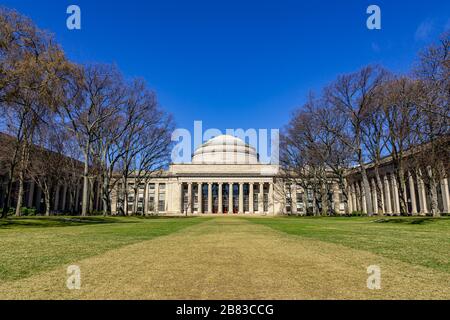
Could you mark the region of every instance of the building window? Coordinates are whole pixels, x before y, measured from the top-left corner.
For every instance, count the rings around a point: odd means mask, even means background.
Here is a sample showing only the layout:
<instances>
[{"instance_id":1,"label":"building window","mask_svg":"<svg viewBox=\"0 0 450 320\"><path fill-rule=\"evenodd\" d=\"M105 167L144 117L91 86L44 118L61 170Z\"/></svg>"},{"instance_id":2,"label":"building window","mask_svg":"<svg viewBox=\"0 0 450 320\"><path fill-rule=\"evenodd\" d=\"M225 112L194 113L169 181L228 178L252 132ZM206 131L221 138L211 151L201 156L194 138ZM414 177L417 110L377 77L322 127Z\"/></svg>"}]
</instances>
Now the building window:
<instances>
[{"instance_id":1,"label":"building window","mask_svg":"<svg viewBox=\"0 0 450 320\"><path fill-rule=\"evenodd\" d=\"M154 185L153 183L148 185L149 190L148 195L148 211L150 212L154 212L155 210L155 183Z\"/></svg>"},{"instance_id":2,"label":"building window","mask_svg":"<svg viewBox=\"0 0 450 320\"><path fill-rule=\"evenodd\" d=\"M313 208L314 204L314 196L313 191L312 189L308 189L307 192L307 198L308 204L307 204L309 208Z\"/></svg>"},{"instance_id":3,"label":"building window","mask_svg":"<svg viewBox=\"0 0 450 320\"><path fill-rule=\"evenodd\" d=\"M145 186L144 184L140 184L139 186L138 193L137 210L136 208L137 213L141 213L141 215L144 211L144 201L145 193L144 195L145 190Z\"/></svg>"},{"instance_id":4,"label":"building window","mask_svg":"<svg viewBox=\"0 0 450 320\"><path fill-rule=\"evenodd\" d=\"M248 184L244 184L243 186L244 200L243 198L244 209L243 207L244 212L249 212L249 186Z\"/></svg>"},{"instance_id":5,"label":"building window","mask_svg":"<svg viewBox=\"0 0 450 320\"><path fill-rule=\"evenodd\" d=\"M264 184L263 191L263 210L264 212L268 212L269 210L269 186L266 184Z\"/></svg>"},{"instance_id":6,"label":"building window","mask_svg":"<svg viewBox=\"0 0 450 320\"><path fill-rule=\"evenodd\" d=\"M188 190L188 186L187 184L183 184L182 192L183 208L183 212L187 212L189 204L189 197Z\"/></svg>"},{"instance_id":7,"label":"building window","mask_svg":"<svg viewBox=\"0 0 450 320\"><path fill-rule=\"evenodd\" d=\"M165 201L166 195L165 184L160 184L159 187L158 208L158 212L165 212Z\"/></svg>"},{"instance_id":8,"label":"building window","mask_svg":"<svg viewBox=\"0 0 450 320\"><path fill-rule=\"evenodd\" d=\"M253 198L254 206L254 211L259 211L259 190L255 190L254 195L254 200Z\"/></svg>"},{"instance_id":9,"label":"building window","mask_svg":"<svg viewBox=\"0 0 450 320\"><path fill-rule=\"evenodd\" d=\"M193 211L195 212L199 212L199 202L198 204L199 196L199 189L200 191L199 185L195 185L194 187L193 185L193 206L194 204Z\"/></svg>"},{"instance_id":10,"label":"building window","mask_svg":"<svg viewBox=\"0 0 450 320\"><path fill-rule=\"evenodd\" d=\"M286 213L291 213L292 204L292 200L289 194L286 198Z\"/></svg>"},{"instance_id":11,"label":"building window","mask_svg":"<svg viewBox=\"0 0 450 320\"><path fill-rule=\"evenodd\" d=\"M296 193L296 204L297 212L303 212L304 208L303 198L304 194L302 193Z\"/></svg>"}]
</instances>

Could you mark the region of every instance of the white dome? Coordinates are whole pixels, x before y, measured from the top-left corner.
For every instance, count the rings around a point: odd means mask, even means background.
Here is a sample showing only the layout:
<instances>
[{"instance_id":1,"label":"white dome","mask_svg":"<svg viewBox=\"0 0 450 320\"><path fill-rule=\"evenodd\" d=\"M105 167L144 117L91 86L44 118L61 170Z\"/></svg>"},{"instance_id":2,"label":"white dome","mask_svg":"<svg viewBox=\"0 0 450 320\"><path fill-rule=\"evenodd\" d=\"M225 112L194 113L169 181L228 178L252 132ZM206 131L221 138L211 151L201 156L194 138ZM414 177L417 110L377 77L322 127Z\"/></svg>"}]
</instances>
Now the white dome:
<instances>
[{"instance_id":1,"label":"white dome","mask_svg":"<svg viewBox=\"0 0 450 320\"><path fill-rule=\"evenodd\" d=\"M255 149L247 144L242 140L236 137L229 135L220 135L208 141L197 149L194 154L192 161L195 164L254 164L258 163L258 156Z\"/></svg>"}]
</instances>

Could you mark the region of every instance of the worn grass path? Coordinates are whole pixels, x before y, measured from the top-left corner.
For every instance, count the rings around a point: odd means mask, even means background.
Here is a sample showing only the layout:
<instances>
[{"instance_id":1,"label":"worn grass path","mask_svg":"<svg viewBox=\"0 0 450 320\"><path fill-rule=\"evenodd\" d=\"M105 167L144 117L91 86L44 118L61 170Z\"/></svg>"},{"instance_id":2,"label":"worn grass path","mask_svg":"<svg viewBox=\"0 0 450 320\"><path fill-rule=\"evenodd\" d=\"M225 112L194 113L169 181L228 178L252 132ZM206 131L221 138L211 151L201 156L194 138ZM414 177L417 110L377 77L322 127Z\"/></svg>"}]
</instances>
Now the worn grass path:
<instances>
[{"instance_id":1,"label":"worn grass path","mask_svg":"<svg viewBox=\"0 0 450 320\"><path fill-rule=\"evenodd\" d=\"M172 234L118 248L93 257L71 263L81 266L82 289L71 291L66 288L66 271L67 265L23 279L0 284L0 299L19 299L253 299L450 299L450 274L422 266L417 266L336 244L286 234L241 218L216 218L181 230ZM382 272L382 290L367 290L367 276L366 270L369 265L380 265Z\"/></svg>"}]
</instances>

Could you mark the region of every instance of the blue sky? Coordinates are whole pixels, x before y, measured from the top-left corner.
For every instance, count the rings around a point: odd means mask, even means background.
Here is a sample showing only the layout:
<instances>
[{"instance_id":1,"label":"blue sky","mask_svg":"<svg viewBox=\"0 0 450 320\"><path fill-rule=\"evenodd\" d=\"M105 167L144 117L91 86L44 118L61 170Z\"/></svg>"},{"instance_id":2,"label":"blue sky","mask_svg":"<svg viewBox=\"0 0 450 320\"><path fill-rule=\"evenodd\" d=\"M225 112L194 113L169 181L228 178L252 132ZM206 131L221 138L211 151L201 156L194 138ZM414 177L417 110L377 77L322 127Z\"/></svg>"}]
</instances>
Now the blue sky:
<instances>
[{"instance_id":1,"label":"blue sky","mask_svg":"<svg viewBox=\"0 0 450 320\"><path fill-rule=\"evenodd\" d=\"M366 1L362 0L328 1L273 0L269 1L220 0L190 1L142 1L28 0L2 0L2 4L31 17L40 27L52 31L71 59L77 62L97 62L116 63L127 77L143 77L157 93L161 106L174 114L178 127L192 129L194 120L203 120L203 128L217 128L223 130L230 128L280 128L287 123L291 112L303 103L309 90L319 90L339 74L354 71L368 63L380 63L397 72L407 72L415 59L418 50L437 38L450 24L450 1L438 0L416 1ZM82 31L69 31L66 27L66 8L71 4L79 5L82 12ZM378 4L382 11L382 30L370 31L366 28L366 8L371 4Z\"/></svg>"}]
</instances>

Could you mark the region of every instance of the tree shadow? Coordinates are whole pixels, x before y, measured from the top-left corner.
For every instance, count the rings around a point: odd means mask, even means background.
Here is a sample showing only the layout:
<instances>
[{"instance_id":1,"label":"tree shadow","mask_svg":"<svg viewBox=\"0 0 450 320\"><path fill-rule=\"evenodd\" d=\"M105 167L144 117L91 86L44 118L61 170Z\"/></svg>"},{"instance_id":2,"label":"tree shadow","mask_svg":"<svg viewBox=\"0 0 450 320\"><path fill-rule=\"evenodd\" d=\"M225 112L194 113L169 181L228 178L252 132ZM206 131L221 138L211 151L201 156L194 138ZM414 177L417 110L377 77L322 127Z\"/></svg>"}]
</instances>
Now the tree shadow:
<instances>
[{"instance_id":1,"label":"tree shadow","mask_svg":"<svg viewBox=\"0 0 450 320\"><path fill-rule=\"evenodd\" d=\"M379 219L372 222L379 223L387 223L402 224L419 225L432 223L436 221L438 219L425 217L423 218L387 218Z\"/></svg>"},{"instance_id":2,"label":"tree shadow","mask_svg":"<svg viewBox=\"0 0 450 320\"><path fill-rule=\"evenodd\" d=\"M0 220L0 229L23 228L39 228L60 227L75 226L94 225L101 224L124 223L131 223L134 221L125 221L112 218L108 217L23 217L19 218L11 218Z\"/></svg>"}]
</instances>

